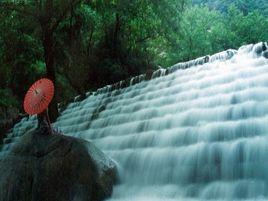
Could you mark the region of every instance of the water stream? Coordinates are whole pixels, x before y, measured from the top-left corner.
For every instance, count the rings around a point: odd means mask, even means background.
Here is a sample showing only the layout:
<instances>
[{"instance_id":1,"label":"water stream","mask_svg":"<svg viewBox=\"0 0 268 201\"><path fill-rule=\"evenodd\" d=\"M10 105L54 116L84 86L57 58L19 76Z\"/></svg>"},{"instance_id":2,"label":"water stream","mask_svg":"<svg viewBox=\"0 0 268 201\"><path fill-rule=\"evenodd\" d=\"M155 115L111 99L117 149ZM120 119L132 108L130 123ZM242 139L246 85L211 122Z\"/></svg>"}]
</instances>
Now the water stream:
<instances>
[{"instance_id":1,"label":"water stream","mask_svg":"<svg viewBox=\"0 0 268 201\"><path fill-rule=\"evenodd\" d=\"M58 119L54 126L59 128L65 134L91 140L117 163L119 172L119 183L115 186L111 201L175 201L228 200L268 200L268 59L263 56L267 53L267 43L243 46L238 51L230 50L208 57L201 58L187 63L175 65L167 70L161 69L152 75L153 79L146 81L142 75L134 85L133 79L128 87L111 90L111 86L102 89L84 100L71 103ZM25 123L21 123L8 135L15 137L15 133L25 129Z\"/></svg>"}]
</instances>

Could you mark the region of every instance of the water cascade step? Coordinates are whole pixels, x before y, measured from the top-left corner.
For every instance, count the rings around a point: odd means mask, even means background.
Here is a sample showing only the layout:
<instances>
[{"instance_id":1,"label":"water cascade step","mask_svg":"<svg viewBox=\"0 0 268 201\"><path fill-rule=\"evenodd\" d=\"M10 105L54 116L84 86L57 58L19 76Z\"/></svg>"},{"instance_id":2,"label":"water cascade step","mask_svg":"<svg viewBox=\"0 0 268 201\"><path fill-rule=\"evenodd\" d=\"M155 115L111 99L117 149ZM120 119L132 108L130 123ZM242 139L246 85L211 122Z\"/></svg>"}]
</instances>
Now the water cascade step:
<instances>
[{"instance_id":1,"label":"water cascade step","mask_svg":"<svg viewBox=\"0 0 268 201\"><path fill-rule=\"evenodd\" d=\"M62 130L64 134L74 136L92 141L118 164L120 180L116 186L110 201L180 201L226 200L230 201L239 200L268 200L268 72L267 43L242 46L238 51L230 50L211 56L207 56L188 62L175 65L168 69L160 69L152 74L152 79L146 80L144 75L134 78L127 84L119 83L117 88L107 86L88 96L86 99L69 104L58 119L54 126ZM9 137L14 137L27 126L25 121L11 131ZM10 138L4 142L13 143Z\"/></svg>"}]
</instances>

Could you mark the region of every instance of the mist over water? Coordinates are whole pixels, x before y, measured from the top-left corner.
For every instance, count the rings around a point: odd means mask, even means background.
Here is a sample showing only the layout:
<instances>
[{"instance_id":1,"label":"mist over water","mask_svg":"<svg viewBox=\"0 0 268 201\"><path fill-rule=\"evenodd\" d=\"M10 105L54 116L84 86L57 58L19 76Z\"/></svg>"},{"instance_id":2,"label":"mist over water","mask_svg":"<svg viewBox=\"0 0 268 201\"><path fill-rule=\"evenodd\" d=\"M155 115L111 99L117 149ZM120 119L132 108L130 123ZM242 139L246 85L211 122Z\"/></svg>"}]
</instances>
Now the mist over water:
<instances>
[{"instance_id":1,"label":"mist over water","mask_svg":"<svg viewBox=\"0 0 268 201\"><path fill-rule=\"evenodd\" d=\"M208 62L203 62L199 60L192 61L192 67L187 68L182 64L175 65L168 70L161 69L159 76L153 74L154 79L143 81L125 88L114 90L103 89L100 93L91 96L80 102L71 103L58 119L54 126L60 128L64 134L91 140L117 163L119 172L119 183L115 186L111 201L167 201L176 200L180 201L225 200L268 200L268 59L263 56L267 48L267 43L258 43L260 44L243 46L237 51L226 51L210 57Z\"/></svg>"}]
</instances>

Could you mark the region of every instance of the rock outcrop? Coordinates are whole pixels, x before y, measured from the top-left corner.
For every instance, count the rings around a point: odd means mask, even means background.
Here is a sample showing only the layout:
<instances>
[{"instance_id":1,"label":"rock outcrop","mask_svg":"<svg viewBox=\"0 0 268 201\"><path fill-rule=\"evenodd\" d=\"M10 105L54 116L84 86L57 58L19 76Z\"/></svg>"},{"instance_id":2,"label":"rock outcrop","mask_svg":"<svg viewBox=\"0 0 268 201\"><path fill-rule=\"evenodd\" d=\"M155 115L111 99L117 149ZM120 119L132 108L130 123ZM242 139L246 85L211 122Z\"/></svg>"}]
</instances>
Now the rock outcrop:
<instances>
[{"instance_id":1,"label":"rock outcrop","mask_svg":"<svg viewBox=\"0 0 268 201\"><path fill-rule=\"evenodd\" d=\"M41 129L37 129L32 132L26 134L21 138L7 155L0 160L0 201L98 201L110 196L112 192L112 188L116 178L116 167L114 162L106 156L90 142L83 140L65 136L60 134L46 135L47 131Z\"/></svg>"}]
</instances>

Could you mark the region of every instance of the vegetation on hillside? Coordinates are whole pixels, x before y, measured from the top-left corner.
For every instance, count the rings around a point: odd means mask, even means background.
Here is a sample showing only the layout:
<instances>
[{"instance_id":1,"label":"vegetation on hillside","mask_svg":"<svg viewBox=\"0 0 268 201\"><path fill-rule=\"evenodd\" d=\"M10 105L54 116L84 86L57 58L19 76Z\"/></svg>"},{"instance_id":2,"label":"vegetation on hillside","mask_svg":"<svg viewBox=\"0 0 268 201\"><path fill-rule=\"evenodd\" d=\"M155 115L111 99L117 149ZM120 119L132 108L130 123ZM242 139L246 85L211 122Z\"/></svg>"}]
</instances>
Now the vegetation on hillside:
<instances>
[{"instance_id":1,"label":"vegetation on hillside","mask_svg":"<svg viewBox=\"0 0 268 201\"><path fill-rule=\"evenodd\" d=\"M243 14L247 14L253 11L258 10L260 13L265 15L266 17L268 14L268 1L266 0L192 0L192 3L195 4L203 4L207 6L212 9L216 9L222 12L227 12L230 5L232 5L232 4L238 8Z\"/></svg>"}]
</instances>

